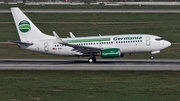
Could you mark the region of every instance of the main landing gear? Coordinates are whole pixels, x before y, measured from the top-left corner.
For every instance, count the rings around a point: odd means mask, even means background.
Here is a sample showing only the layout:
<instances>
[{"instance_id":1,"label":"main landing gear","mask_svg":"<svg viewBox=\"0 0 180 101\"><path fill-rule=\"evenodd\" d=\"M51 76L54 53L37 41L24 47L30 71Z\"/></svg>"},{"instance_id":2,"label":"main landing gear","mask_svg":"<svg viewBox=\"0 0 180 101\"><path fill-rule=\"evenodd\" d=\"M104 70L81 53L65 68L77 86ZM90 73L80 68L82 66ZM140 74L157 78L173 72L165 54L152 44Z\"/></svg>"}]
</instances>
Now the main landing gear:
<instances>
[{"instance_id":1,"label":"main landing gear","mask_svg":"<svg viewBox=\"0 0 180 101\"><path fill-rule=\"evenodd\" d=\"M96 61L96 59L94 55L92 56L88 59L89 64L90 63L95 63Z\"/></svg>"},{"instance_id":2,"label":"main landing gear","mask_svg":"<svg viewBox=\"0 0 180 101\"><path fill-rule=\"evenodd\" d=\"M94 57L92 57L88 59L88 62L91 63L95 63L96 62L96 58Z\"/></svg>"}]
</instances>

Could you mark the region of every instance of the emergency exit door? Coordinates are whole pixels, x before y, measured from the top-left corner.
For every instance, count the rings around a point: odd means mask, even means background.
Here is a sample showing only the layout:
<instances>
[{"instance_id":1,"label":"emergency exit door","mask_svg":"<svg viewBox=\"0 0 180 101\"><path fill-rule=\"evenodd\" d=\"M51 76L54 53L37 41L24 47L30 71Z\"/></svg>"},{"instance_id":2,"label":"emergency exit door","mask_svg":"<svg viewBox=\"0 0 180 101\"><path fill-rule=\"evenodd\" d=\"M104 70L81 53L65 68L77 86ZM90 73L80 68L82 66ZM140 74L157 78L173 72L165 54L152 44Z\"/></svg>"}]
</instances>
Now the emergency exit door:
<instances>
[{"instance_id":1,"label":"emergency exit door","mask_svg":"<svg viewBox=\"0 0 180 101\"><path fill-rule=\"evenodd\" d=\"M149 46L150 46L151 42L150 41L150 37L146 37L146 45Z\"/></svg>"},{"instance_id":2,"label":"emergency exit door","mask_svg":"<svg viewBox=\"0 0 180 101\"><path fill-rule=\"evenodd\" d=\"M44 51L47 53L49 50L49 46L48 42L45 42L44 45Z\"/></svg>"}]
</instances>

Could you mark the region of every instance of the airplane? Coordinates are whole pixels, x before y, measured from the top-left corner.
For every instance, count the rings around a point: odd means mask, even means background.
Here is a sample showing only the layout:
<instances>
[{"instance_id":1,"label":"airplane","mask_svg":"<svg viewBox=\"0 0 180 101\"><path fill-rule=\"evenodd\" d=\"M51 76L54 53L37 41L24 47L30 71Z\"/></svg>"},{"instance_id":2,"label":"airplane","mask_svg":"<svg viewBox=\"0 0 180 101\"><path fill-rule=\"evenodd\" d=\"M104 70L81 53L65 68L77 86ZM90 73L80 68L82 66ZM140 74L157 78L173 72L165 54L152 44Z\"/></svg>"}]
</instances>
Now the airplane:
<instances>
[{"instance_id":1,"label":"airplane","mask_svg":"<svg viewBox=\"0 0 180 101\"><path fill-rule=\"evenodd\" d=\"M171 44L170 42L165 40L160 37L155 35L145 34L131 34L111 35L103 36L99 34L99 36L81 37L75 37L70 31L70 34L71 38L63 38L59 37L57 33L53 31L54 36L48 35L41 32L25 14L17 7L12 7L11 10L13 18L14 19L16 28L20 38L20 41L16 41L16 42L20 48L32 51L48 54L54 55L71 56L86 56L90 57L88 60L89 63L93 63L96 62L96 56L100 56L103 58L108 58L123 57L125 53L126 54L149 52L151 53L151 59L154 59L153 53L154 54L160 53L160 51L172 45Z\"/></svg>"}]
</instances>

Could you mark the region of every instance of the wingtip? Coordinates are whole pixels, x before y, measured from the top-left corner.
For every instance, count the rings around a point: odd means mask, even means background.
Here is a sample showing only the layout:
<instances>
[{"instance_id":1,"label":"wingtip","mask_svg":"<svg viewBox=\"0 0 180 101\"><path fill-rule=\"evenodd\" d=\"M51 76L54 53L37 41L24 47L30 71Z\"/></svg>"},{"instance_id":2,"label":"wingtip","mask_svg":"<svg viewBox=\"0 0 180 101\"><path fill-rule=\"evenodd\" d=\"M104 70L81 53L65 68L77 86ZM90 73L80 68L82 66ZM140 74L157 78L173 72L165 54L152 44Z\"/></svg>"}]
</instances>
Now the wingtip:
<instances>
[{"instance_id":1,"label":"wingtip","mask_svg":"<svg viewBox=\"0 0 180 101\"><path fill-rule=\"evenodd\" d=\"M57 37L57 33L54 31L52 31L55 37L56 35Z\"/></svg>"},{"instance_id":2,"label":"wingtip","mask_svg":"<svg viewBox=\"0 0 180 101\"><path fill-rule=\"evenodd\" d=\"M55 37L59 44L60 43L64 43L62 39L59 37L55 31L52 31Z\"/></svg>"},{"instance_id":3,"label":"wingtip","mask_svg":"<svg viewBox=\"0 0 180 101\"><path fill-rule=\"evenodd\" d=\"M69 32L71 38L75 38L74 34L71 32Z\"/></svg>"}]
</instances>

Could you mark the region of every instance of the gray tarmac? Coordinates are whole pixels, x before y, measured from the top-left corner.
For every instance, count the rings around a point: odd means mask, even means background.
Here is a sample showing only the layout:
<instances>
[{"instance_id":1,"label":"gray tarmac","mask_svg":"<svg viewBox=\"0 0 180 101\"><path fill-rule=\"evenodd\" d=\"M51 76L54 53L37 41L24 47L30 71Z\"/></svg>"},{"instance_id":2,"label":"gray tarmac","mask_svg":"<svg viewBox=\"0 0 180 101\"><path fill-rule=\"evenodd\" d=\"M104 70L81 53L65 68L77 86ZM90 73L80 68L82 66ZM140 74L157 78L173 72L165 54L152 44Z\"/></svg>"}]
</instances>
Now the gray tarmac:
<instances>
[{"instance_id":1,"label":"gray tarmac","mask_svg":"<svg viewBox=\"0 0 180 101\"><path fill-rule=\"evenodd\" d=\"M21 10L25 13L180 13L180 9L170 10L166 9L158 10L152 10L142 9L136 10L132 9L124 10L120 9L116 10L102 9L104 10L96 9L67 9L61 10L57 9L49 10L45 9L39 10L33 9L35 10L30 9L28 10ZM11 13L11 11L6 9L2 10L0 10L0 13Z\"/></svg>"},{"instance_id":2,"label":"gray tarmac","mask_svg":"<svg viewBox=\"0 0 180 101\"><path fill-rule=\"evenodd\" d=\"M152 60L146 59L148 60L142 59L98 59L96 63L89 63L88 64L87 59L65 60L67 59L0 59L0 70L124 70L143 71L180 71L180 60L160 60L158 59Z\"/></svg>"}]
</instances>

